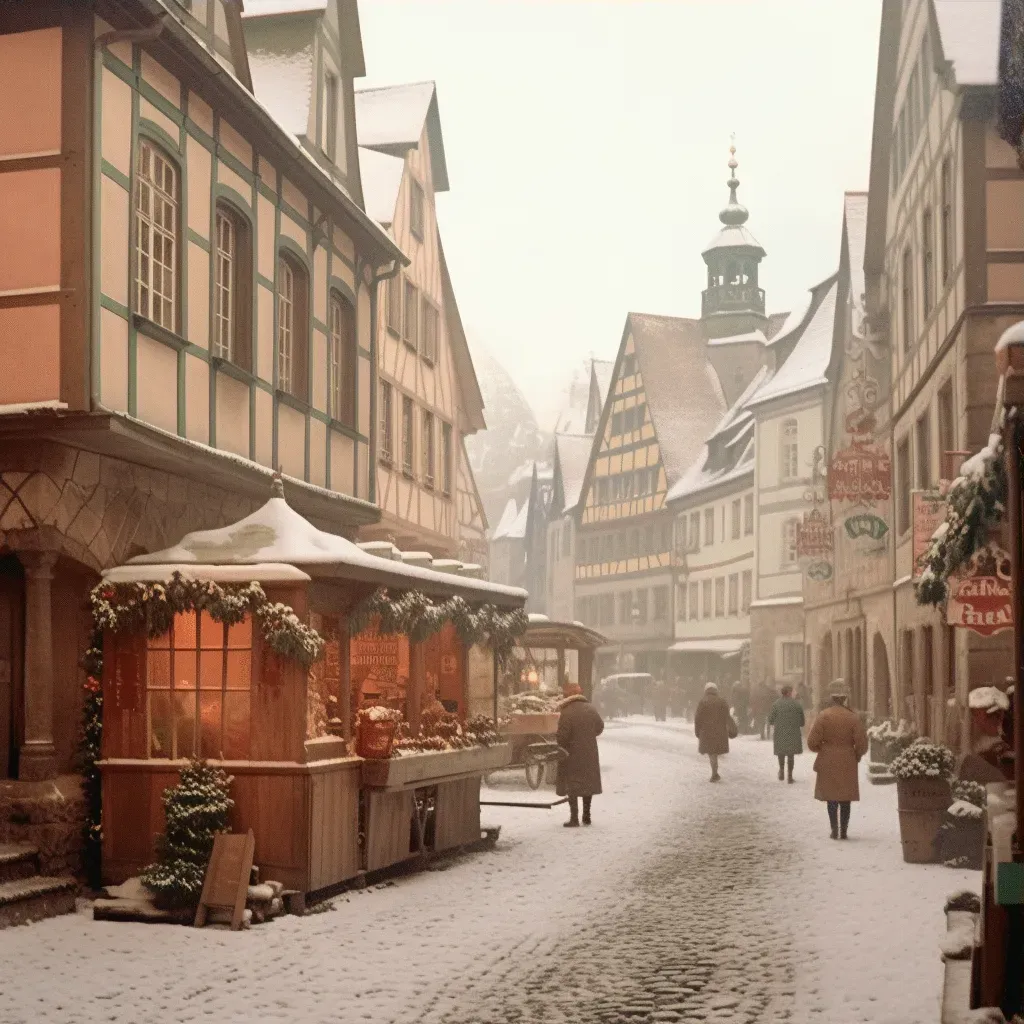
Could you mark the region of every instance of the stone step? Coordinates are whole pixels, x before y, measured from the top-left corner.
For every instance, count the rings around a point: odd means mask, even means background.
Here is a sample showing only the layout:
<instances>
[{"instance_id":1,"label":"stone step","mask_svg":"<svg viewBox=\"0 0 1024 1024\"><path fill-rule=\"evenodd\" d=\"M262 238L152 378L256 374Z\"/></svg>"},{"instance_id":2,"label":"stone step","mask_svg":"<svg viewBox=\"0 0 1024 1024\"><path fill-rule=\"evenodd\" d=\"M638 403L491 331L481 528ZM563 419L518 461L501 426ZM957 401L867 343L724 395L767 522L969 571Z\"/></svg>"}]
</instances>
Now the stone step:
<instances>
[{"instance_id":1,"label":"stone step","mask_svg":"<svg viewBox=\"0 0 1024 1024\"><path fill-rule=\"evenodd\" d=\"M37 874L39 869L38 860L38 849L30 844L18 843L5 844L0 842L0 883L27 878Z\"/></svg>"},{"instance_id":2,"label":"stone step","mask_svg":"<svg viewBox=\"0 0 1024 1024\"><path fill-rule=\"evenodd\" d=\"M74 912L78 885L73 877L47 877L35 875L31 877L17 879L0 883L0 929L14 925L30 923L63 914Z\"/></svg>"}]
</instances>

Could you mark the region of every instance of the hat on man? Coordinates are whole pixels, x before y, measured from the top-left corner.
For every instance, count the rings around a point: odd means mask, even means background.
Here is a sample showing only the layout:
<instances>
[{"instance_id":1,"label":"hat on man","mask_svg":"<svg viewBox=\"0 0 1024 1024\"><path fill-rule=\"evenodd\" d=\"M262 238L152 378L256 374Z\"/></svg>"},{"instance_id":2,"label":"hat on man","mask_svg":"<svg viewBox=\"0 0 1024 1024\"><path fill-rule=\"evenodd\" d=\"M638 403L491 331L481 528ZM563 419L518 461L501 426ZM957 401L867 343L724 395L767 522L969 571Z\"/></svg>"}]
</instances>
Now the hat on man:
<instances>
[{"instance_id":1,"label":"hat on man","mask_svg":"<svg viewBox=\"0 0 1024 1024\"><path fill-rule=\"evenodd\" d=\"M844 680L840 678L835 680L830 684L829 691L829 695L834 699L841 699L845 700L849 698L849 690Z\"/></svg>"},{"instance_id":2,"label":"hat on man","mask_svg":"<svg viewBox=\"0 0 1024 1024\"><path fill-rule=\"evenodd\" d=\"M704 689L704 693L718 693L718 687L716 683L710 681L705 684Z\"/></svg>"}]
</instances>

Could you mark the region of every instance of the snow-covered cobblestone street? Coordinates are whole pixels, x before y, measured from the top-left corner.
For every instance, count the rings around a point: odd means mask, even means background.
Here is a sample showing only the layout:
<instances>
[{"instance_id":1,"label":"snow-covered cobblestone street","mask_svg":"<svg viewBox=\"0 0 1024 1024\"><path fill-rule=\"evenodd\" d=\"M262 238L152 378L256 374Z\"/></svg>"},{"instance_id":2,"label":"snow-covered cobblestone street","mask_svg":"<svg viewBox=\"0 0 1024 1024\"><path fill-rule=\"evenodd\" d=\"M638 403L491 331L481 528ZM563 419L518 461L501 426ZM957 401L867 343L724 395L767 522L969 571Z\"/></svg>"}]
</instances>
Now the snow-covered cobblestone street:
<instances>
[{"instance_id":1,"label":"snow-covered cobblestone street","mask_svg":"<svg viewBox=\"0 0 1024 1024\"><path fill-rule=\"evenodd\" d=\"M94 922L87 913L0 932L0 1020L4 1024L184 1021L351 1022L449 1024L652 1021L933 1024L938 1018L943 897L951 890L980 884L977 874L901 863L894 789L862 785L862 802L854 807L850 842L830 842L824 808L812 799L811 757L797 759L797 785L779 784L770 743L742 737L722 764L723 784L711 786L687 723L610 723L601 742L606 794L595 799L592 829L563 830L564 807L551 811L484 808L485 821L503 825L499 847L380 888L340 897L333 912L273 922L244 933Z\"/></svg>"}]
</instances>

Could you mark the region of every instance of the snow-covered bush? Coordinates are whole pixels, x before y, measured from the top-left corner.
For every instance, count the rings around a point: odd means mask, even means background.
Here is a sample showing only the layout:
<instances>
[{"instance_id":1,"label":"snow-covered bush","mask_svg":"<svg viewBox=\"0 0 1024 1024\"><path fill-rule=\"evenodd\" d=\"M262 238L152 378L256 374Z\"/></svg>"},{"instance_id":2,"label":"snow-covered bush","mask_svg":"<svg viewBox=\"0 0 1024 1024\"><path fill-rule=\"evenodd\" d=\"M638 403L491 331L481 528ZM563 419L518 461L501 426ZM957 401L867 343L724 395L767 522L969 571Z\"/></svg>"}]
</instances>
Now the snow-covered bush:
<instances>
[{"instance_id":1,"label":"snow-covered bush","mask_svg":"<svg viewBox=\"0 0 1024 1024\"><path fill-rule=\"evenodd\" d=\"M987 795L985 787L980 783L967 780L957 780L952 783L951 790L954 801L960 801L968 803L980 808L985 808Z\"/></svg>"},{"instance_id":2,"label":"snow-covered bush","mask_svg":"<svg viewBox=\"0 0 1024 1024\"><path fill-rule=\"evenodd\" d=\"M397 724L402 721L402 714L400 710L391 708L381 705L374 705L367 708L359 709L357 717L359 722L385 723L390 722Z\"/></svg>"},{"instance_id":3,"label":"snow-covered bush","mask_svg":"<svg viewBox=\"0 0 1024 1024\"><path fill-rule=\"evenodd\" d=\"M948 748L925 739L919 739L913 743L891 762L890 771L897 779L928 778L949 779L954 771L955 759L953 752Z\"/></svg>"},{"instance_id":4,"label":"snow-covered bush","mask_svg":"<svg viewBox=\"0 0 1024 1024\"><path fill-rule=\"evenodd\" d=\"M944 912L959 911L973 913L981 913L981 903L979 895L971 890L963 889L952 892L947 898L944 907Z\"/></svg>"},{"instance_id":5,"label":"snow-covered bush","mask_svg":"<svg viewBox=\"0 0 1024 1024\"><path fill-rule=\"evenodd\" d=\"M984 710L990 714L998 714L1008 711L1010 704L1008 696L995 686L982 686L971 690L968 697L969 707L973 710Z\"/></svg>"},{"instance_id":6,"label":"snow-covered bush","mask_svg":"<svg viewBox=\"0 0 1024 1024\"><path fill-rule=\"evenodd\" d=\"M871 762L887 765L917 738L916 732L911 725L904 720L894 725L892 721L887 720L871 726L867 730L871 746Z\"/></svg>"}]
</instances>

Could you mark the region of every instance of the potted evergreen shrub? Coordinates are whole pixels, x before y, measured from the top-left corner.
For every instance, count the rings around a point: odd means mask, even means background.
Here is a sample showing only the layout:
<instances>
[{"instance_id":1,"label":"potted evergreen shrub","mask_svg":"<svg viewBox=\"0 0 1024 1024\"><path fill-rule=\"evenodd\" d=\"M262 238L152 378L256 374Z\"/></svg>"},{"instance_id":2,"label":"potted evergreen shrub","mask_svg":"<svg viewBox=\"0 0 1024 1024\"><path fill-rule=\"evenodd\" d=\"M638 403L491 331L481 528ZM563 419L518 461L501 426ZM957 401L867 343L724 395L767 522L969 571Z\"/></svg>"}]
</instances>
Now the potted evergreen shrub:
<instances>
[{"instance_id":1,"label":"potted evergreen shrub","mask_svg":"<svg viewBox=\"0 0 1024 1024\"><path fill-rule=\"evenodd\" d=\"M945 813L952 801L950 782L955 763L954 755L948 748L925 739L919 739L908 747L891 762L890 771L896 779L901 837L904 860L911 863L930 863L936 859L936 838L945 818Z\"/></svg>"},{"instance_id":2,"label":"potted evergreen shrub","mask_svg":"<svg viewBox=\"0 0 1024 1024\"><path fill-rule=\"evenodd\" d=\"M985 840L985 824L984 811L986 800L986 789L978 782L957 780L951 785L953 802L946 811L946 819L942 825L938 836L939 858L946 866L978 870L982 869Z\"/></svg>"}]
</instances>

